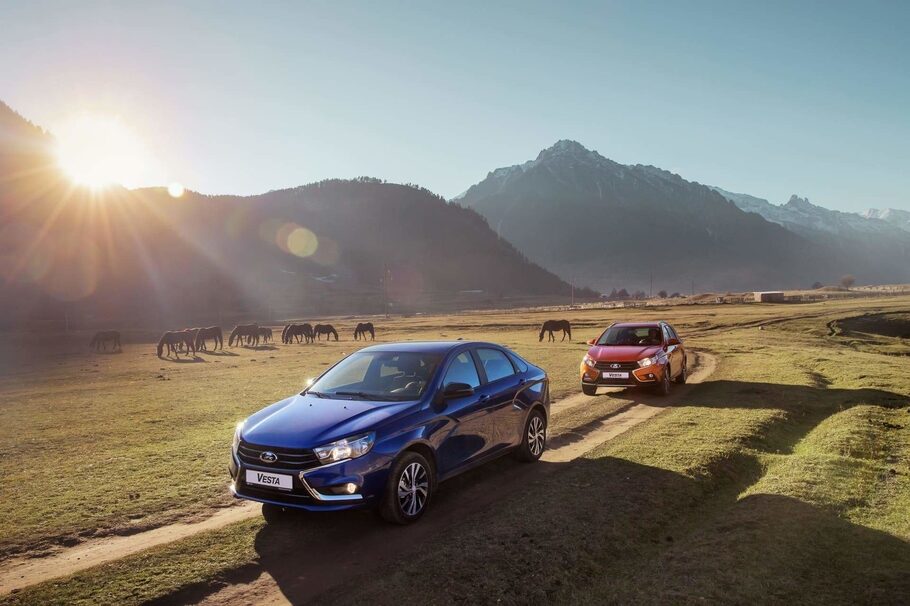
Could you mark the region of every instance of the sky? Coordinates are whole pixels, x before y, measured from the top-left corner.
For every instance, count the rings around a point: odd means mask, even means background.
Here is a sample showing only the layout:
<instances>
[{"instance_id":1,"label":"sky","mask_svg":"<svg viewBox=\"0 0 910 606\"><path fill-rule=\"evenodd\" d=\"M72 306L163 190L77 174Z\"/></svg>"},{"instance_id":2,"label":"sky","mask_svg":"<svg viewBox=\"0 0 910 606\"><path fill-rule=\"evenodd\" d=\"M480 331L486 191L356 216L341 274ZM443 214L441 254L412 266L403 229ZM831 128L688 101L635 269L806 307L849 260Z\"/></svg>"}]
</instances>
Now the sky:
<instances>
[{"instance_id":1,"label":"sky","mask_svg":"<svg viewBox=\"0 0 910 606\"><path fill-rule=\"evenodd\" d=\"M335 177L373 176L397 182L416 183L451 198L497 168L527 161L559 139L574 139L618 162L656 165L689 179L781 203L795 193L828 207L855 212L870 207L910 208L910 2L643 1L613 2L203 2L30 2L0 2L0 98L30 120L54 132L84 112L116 116L140 138L158 167L130 187L177 181L202 193L253 194Z\"/></svg>"}]
</instances>

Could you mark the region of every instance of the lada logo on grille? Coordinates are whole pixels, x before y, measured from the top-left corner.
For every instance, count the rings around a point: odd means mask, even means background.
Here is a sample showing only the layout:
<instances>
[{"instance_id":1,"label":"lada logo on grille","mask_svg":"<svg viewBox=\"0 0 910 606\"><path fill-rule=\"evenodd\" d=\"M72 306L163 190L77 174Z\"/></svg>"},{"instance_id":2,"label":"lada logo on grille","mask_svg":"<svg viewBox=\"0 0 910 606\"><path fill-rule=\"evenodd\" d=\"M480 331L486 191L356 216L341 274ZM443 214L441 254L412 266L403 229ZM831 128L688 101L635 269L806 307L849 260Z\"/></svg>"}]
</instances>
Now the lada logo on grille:
<instances>
[{"instance_id":1,"label":"lada logo on grille","mask_svg":"<svg viewBox=\"0 0 910 606\"><path fill-rule=\"evenodd\" d=\"M267 463L273 463L278 460L278 456L274 453L270 451L264 451L259 455L260 460Z\"/></svg>"},{"instance_id":2,"label":"lada logo on grille","mask_svg":"<svg viewBox=\"0 0 910 606\"><path fill-rule=\"evenodd\" d=\"M613 369L617 369L621 368L621 366L620 364L615 363L610 365L610 367Z\"/></svg>"}]
</instances>

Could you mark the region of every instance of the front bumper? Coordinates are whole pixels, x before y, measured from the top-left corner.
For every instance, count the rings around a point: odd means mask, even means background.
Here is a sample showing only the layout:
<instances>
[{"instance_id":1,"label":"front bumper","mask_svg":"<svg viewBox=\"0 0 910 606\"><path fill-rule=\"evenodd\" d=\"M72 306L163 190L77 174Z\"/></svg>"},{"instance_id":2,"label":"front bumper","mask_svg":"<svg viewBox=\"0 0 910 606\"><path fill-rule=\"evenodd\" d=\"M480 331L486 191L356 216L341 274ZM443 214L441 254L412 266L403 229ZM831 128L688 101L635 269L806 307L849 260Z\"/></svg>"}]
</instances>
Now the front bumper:
<instances>
[{"instance_id":1,"label":"front bumper","mask_svg":"<svg viewBox=\"0 0 910 606\"><path fill-rule=\"evenodd\" d=\"M622 365L617 369L610 368L611 362L598 362L598 366L593 368L582 362L580 366L580 376L583 384L601 386L624 387L631 387L654 384L661 380L666 369L666 365L658 363L647 367L637 367L633 368L627 363L615 363ZM606 378L603 373L612 371L629 373L626 378Z\"/></svg>"},{"instance_id":2,"label":"front bumper","mask_svg":"<svg viewBox=\"0 0 910 606\"><path fill-rule=\"evenodd\" d=\"M252 465L242 462L232 453L228 468L231 478L230 491L235 497L259 502L311 511L334 511L367 508L375 506L384 489L390 462L368 454L360 458L341 461L303 470L291 470L263 465ZM251 484L246 481L246 470L290 475L293 479L292 488L288 490ZM329 488L345 485L353 482L358 488L354 494L334 494Z\"/></svg>"}]
</instances>

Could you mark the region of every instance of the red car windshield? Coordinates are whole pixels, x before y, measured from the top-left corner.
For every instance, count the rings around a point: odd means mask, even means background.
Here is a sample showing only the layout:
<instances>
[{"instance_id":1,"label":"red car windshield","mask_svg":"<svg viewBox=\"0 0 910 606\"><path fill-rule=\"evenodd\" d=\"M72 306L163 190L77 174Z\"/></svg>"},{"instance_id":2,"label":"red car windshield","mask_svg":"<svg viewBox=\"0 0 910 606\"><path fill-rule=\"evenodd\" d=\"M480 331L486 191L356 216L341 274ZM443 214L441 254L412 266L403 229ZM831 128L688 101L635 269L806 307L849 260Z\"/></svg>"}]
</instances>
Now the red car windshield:
<instances>
[{"instance_id":1,"label":"red car windshield","mask_svg":"<svg viewBox=\"0 0 910 606\"><path fill-rule=\"evenodd\" d=\"M597 345L602 346L632 346L637 345L654 346L661 345L662 341L660 328L655 326L612 326L597 340Z\"/></svg>"}]
</instances>

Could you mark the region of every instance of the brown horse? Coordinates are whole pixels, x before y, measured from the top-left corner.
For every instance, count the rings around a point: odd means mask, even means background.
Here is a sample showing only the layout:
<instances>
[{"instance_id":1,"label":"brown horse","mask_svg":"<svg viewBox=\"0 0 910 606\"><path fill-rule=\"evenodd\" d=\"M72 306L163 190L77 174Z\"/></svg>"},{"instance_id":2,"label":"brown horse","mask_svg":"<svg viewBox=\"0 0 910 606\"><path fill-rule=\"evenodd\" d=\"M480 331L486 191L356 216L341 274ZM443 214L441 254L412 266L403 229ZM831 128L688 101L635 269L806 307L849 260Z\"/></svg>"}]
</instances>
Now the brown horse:
<instances>
[{"instance_id":1,"label":"brown horse","mask_svg":"<svg viewBox=\"0 0 910 606\"><path fill-rule=\"evenodd\" d=\"M301 337L307 344L313 341L315 337L312 325L308 323L304 323L302 324L291 324L286 327L283 336L283 342L287 344L292 343L295 339L297 343L301 343Z\"/></svg>"},{"instance_id":2,"label":"brown horse","mask_svg":"<svg viewBox=\"0 0 910 606\"><path fill-rule=\"evenodd\" d=\"M107 343L111 343L113 352L117 350L122 351L121 342L120 331L111 330L96 332L90 341L89 348L97 352L100 351L107 351Z\"/></svg>"},{"instance_id":3,"label":"brown horse","mask_svg":"<svg viewBox=\"0 0 910 606\"><path fill-rule=\"evenodd\" d=\"M233 330L229 337L229 346L233 348L235 340L239 346L258 346L259 340L259 324L249 324L247 325L237 325Z\"/></svg>"},{"instance_id":4,"label":"brown horse","mask_svg":"<svg viewBox=\"0 0 910 606\"><path fill-rule=\"evenodd\" d=\"M572 340L571 331L571 326L569 320L546 320L543 324L540 330L539 337L539 341L542 341L545 332L549 333L548 341L555 341L554 331L563 331L562 341L564 341L567 335L568 335L570 341Z\"/></svg>"},{"instance_id":5,"label":"brown horse","mask_svg":"<svg viewBox=\"0 0 910 606\"><path fill-rule=\"evenodd\" d=\"M330 324L316 324L313 329L315 338L318 341L321 335L326 335L327 340L331 340L331 336L334 335L336 343L339 339L338 334L335 328Z\"/></svg>"},{"instance_id":6,"label":"brown horse","mask_svg":"<svg viewBox=\"0 0 910 606\"><path fill-rule=\"evenodd\" d=\"M199 328L184 329L186 330L183 332L189 332L191 337L194 351L198 349L196 343L198 338L198 334L201 329ZM183 351L186 343L181 343L179 346L180 350ZM186 348L186 351L189 351L189 348Z\"/></svg>"},{"instance_id":7,"label":"brown horse","mask_svg":"<svg viewBox=\"0 0 910 606\"><path fill-rule=\"evenodd\" d=\"M194 343L191 330L183 330L181 331L168 331L163 334L157 345L157 354L159 358L163 357L165 347L167 347L167 354L169 357L172 353L178 359L181 346L186 346L187 356L191 353L195 356L196 352L195 343Z\"/></svg>"},{"instance_id":8,"label":"brown horse","mask_svg":"<svg viewBox=\"0 0 910 606\"><path fill-rule=\"evenodd\" d=\"M223 332L221 326L211 326L213 327L201 328L199 329L195 340L195 346L197 350L207 351L206 340L209 339L214 340L213 351L218 349L220 347L223 351Z\"/></svg>"},{"instance_id":9,"label":"brown horse","mask_svg":"<svg viewBox=\"0 0 910 606\"><path fill-rule=\"evenodd\" d=\"M273 332L271 328L265 327L260 327L258 335L261 340L266 343L272 342L273 338Z\"/></svg>"},{"instance_id":10,"label":"brown horse","mask_svg":"<svg viewBox=\"0 0 910 606\"><path fill-rule=\"evenodd\" d=\"M374 325L370 322L366 322L364 323L358 323L355 329L354 334L354 339L359 340L361 336L365 341L368 332L370 336L370 340L375 340L375 332Z\"/></svg>"}]
</instances>

